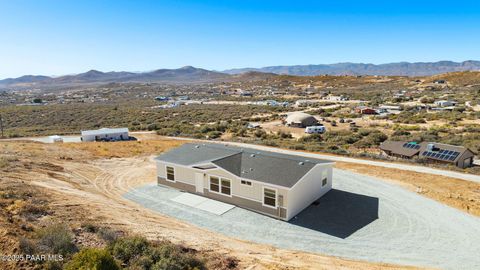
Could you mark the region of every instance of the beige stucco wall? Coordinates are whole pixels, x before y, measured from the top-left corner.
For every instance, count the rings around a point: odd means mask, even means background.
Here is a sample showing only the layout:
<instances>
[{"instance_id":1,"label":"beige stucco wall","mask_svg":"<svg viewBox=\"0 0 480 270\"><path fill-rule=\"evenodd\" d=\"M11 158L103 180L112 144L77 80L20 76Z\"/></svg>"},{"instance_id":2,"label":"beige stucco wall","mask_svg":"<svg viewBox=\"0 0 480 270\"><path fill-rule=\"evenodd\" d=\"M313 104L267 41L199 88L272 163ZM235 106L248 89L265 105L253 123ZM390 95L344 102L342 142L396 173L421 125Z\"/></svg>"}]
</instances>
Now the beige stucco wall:
<instances>
[{"instance_id":1,"label":"beige stucco wall","mask_svg":"<svg viewBox=\"0 0 480 270\"><path fill-rule=\"evenodd\" d=\"M318 164L303 177L301 181L297 182L289 192L288 195L289 200L287 204L287 219L291 219L312 203L322 196L332 188L332 164ZM326 175L327 179L327 185L322 188L322 180Z\"/></svg>"},{"instance_id":2,"label":"beige stucco wall","mask_svg":"<svg viewBox=\"0 0 480 270\"><path fill-rule=\"evenodd\" d=\"M288 190L289 189L263 183L251 181L253 186L249 186L241 184L242 179L220 168L217 169L203 170L170 164L159 161L157 161L157 176L164 179L166 178L166 166L174 167L176 184L168 181L161 183L176 187L185 186L182 184L187 184L195 186L195 173L200 173L204 174L203 181L204 179L204 188L208 190L209 188L209 177L214 176L231 180L231 191L233 196L254 201L260 204L260 209L263 204L263 188L266 187L277 191L277 205L278 203L278 195L283 195L283 206L286 207L288 203ZM215 198L220 197L225 197L226 201L229 201L228 197L221 194L216 194L209 192L204 192L202 195ZM264 205L264 212L268 214L277 213L277 210ZM233 203L241 200L235 198ZM252 208L249 204L244 206L248 208ZM187 191L191 191L193 189L189 187ZM245 204L245 200L243 200L241 204ZM248 178L244 180L250 181Z\"/></svg>"},{"instance_id":3,"label":"beige stucco wall","mask_svg":"<svg viewBox=\"0 0 480 270\"><path fill-rule=\"evenodd\" d=\"M182 166L174 165L157 161L157 176L161 177L166 178L166 166L169 166L174 168L175 180L181 182L193 185L195 185L195 170L190 168L187 168Z\"/></svg>"}]
</instances>

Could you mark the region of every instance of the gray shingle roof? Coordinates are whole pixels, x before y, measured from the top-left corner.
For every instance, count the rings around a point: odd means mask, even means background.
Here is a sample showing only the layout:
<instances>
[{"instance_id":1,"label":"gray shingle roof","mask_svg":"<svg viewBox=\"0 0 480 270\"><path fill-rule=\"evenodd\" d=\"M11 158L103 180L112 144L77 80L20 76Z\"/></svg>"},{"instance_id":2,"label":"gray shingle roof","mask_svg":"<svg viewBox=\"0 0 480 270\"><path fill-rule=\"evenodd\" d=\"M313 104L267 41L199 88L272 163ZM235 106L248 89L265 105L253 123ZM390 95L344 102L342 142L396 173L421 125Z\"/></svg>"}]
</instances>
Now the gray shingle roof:
<instances>
[{"instance_id":1,"label":"gray shingle roof","mask_svg":"<svg viewBox=\"0 0 480 270\"><path fill-rule=\"evenodd\" d=\"M332 161L307 158L303 157L260 150L216 144L195 144L189 143L158 156L157 160L188 166L210 162L226 170L239 177L250 179L286 187L291 187L296 183L309 171L317 164L328 163Z\"/></svg>"}]
</instances>

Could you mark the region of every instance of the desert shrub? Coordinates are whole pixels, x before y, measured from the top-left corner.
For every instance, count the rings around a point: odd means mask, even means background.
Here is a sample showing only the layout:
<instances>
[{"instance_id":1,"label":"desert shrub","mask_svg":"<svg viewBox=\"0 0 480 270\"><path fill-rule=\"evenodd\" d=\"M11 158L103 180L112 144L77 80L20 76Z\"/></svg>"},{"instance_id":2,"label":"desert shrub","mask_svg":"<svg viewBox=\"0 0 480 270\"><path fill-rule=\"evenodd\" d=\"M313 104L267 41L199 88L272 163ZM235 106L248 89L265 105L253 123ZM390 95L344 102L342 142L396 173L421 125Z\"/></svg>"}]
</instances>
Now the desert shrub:
<instances>
[{"instance_id":1,"label":"desert shrub","mask_svg":"<svg viewBox=\"0 0 480 270\"><path fill-rule=\"evenodd\" d=\"M262 142L264 143L263 144L267 145L265 146L278 147L279 145L276 141L272 140L266 140Z\"/></svg>"},{"instance_id":2,"label":"desert shrub","mask_svg":"<svg viewBox=\"0 0 480 270\"><path fill-rule=\"evenodd\" d=\"M118 233L111 229L107 228L100 228L98 231L98 235L104 240L108 243L112 243L116 240L118 239Z\"/></svg>"},{"instance_id":3,"label":"desert shrub","mask_svg":"<svg viewBox=\"0 0 480 270\"><path fill-rule=\"evenodd\" d=\"M201 270L206 269L203 261L196 257L193 251L185 249L180 246L167 241L156 243L151 243L142 237L134 236L132 237L120 238L109 246L109 248L114 256L131 269L147 269L178 270L186 270L190 269L195 270Z\"/></svg>"},{"instance_id":4,"label":"desert shrub","mask_svg":"<svg viewBox=\"0 0 480 270\"><path fill-rule=\"evenodd\" d=\"M299 150L306 150L306 148L304 144L296 144L292 145L289 147L290 149Z\"/></svg>"},{"instance_id":5,"label":"desert shrub","mask_svg":"<svg viewBox=\"0 0 480 270\"><path fill-rule=\"evenodd\" d=\"M19 247L22 253L23 252L25 254L35 254L36 252L36 246L35 242L29 239L23 237L19 239Z\"/></svg>"},{"instance_id":6,"label":"desert shrub","mask_svg":"<svg viewBox=\"0 0 480 270\"><path fill-rule=\"evenodd\" d=\"M219 131L212 131L207 134L207 135L209 139L214 139L218 138L223 134Z\"/></svg>"},{"instance_id":7,"label":"desert shrub","mask_svg":"<svg viewBox=\"0 0 480 270\"><path fill-rule=\"evenodd\" d=\"M290 132L286 132L281 130L277 132L277 136L281 138L282 139L289 139L293 138L292 134Z\"/></svg>"},{"instance_id":8,"label":"desert shrub","mask_svg":"<svg viewBox=\"0 0 480 270\"><path fill-rule=\"evenodd\" d=\"M154 270L178 270L191 269L200 270L205 269L204 263L198 259L192 254L184 252L183 251L180 246L173 244L169 242L162 242L157 246L151 249L150 253L152 258L155 258L155 263L151 269Z\"/></svg>"},{"instance_id":9,"label":"desert shrub","mask_svg":"<svg viewBox=\"0 0 480 270\"><path fill-rule=\"evenodd\" d=\"M94 233L96 233L98 229L97 226L91 223L85 223L80 226L87 232Z\"/></svg>"},{"instance_id":10,"label":"desert shrub","mask_svg":"<svg viewBox=\"0 0 480 270\"><path fill-rule=\"evenodd\" d=\"M119 265L116 262L112 256L107 250L103 249L88 248L82 250L78 253L74 255L72 259L65 265L64 269L67 270L116 270L120 269Z\"/></svg>"},{"instance_id":11,"label":"desert shrub","mask_svg":"<svg viewBox=\"0 0 480 270\"><path fill-rule=\"evenodd\" d=\"M38 243L38 247L42 249L47 249L44 251L49 251L55 254L60 254L65 255L73 253L78 250L76 246L73 242L73 238L71 232L66 225L58 223L47 226L39 230L37 234L39 239Z\"/></svg>"},{"instance_id":12,"label":"desert shrub","mask_svg":"<svg viewBox=\"0 0 480 270\"><path fill-rule=\"evenodd\" d=\"M323 138L321 134L312 134L307 136L303 136L297 141L305 143L312 142L322 142L323 140Z\"/></svg>"},{"instance_id":13,"label":"desert shrub","mask_svg":"<svg viewBox=\"0 0 480 270\"><path fill-rule=\"evenodd\" d=\"M407 136L412 134L408 131L404 130L395 130L392 135L393 136Z\"/></svg>"},{"instance_id":14,"label":"desert shrub","mask_svg":"<svg viewBox=\"0 0 480 270\"><path fill-rule=\"evenodd\" d=\"M255 137L260 138L265 138L267 134L266 133L263 129L257 129L256 131L255 129L254 135Z\"/></svg>"},{"instance_id":15,"label":"desert shrub","mask_svg":"<svg viewBox=\"0 0 480 270\"><path fill-rule=\"evenodd\" d=\"M145 238L137 236L131 236L133 237L128 237L117 239L112 245L111 251L114 256L122 261L127 263L131 260L141 256L145 252L147 251L149 244Z\"/></svg>"}]
</instances>

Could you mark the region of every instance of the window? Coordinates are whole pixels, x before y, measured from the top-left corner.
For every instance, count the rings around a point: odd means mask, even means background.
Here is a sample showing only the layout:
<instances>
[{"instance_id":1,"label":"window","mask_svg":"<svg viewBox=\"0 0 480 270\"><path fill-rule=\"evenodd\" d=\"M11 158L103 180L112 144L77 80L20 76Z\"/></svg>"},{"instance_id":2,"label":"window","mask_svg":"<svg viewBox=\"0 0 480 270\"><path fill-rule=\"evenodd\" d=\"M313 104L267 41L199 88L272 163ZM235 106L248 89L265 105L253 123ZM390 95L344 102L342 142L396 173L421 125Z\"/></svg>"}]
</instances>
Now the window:
<instances>
[{"instance_id":1,"label":"window","mask_svg":"<svg viewBox=\"0 0 480 270\"><path fill-rule=\"evenodd\" d=\"M252 182L244 180L241 180L241 184L243 185L252 186Z\"/></svg>"},{"instance_id":2,"label":"window","mask_svg":"<svg viewBox=\"0 0 480 270\"><path fill-rule=\"evenodd\" d=\"M275 207L276 207L276 191L272 189L264 188L264 205Z\"/></svg>"},{"instance_id":3,"label":"window","mask_svg":"<svg viewBox=\"0 0 480 270\"><path fill-rule=\"evenodd\" d=\"M210 179L210 190L216 192L220 192L219 178L217 177L215 177L211 176Z\"/></svg>"},{"instance_id":4,"label":"window","mask_svg":"<svg viewBox=\"0 0 480 270\"><path fill-rule=\"evenodd\" d=\"M175 179L174 168L172 167L167 166L166 168L166 172L167 180L174 181L175 181Z\"/></svg>"},{"instance_id":5,"label":"window","mask_svg":"<svg viewBox=\"0 0 480 270\"><path fill-rule=\"evenodd\" d=\"M323 178L322 181L322 187L326 185L327 185L327 178Z\"/></svg>"},{"instance_id":6,"label":"window","mask_svg":"<svg viewBox=\"0 0 480 270\"><path fill-rule=\"evenodd\" d=\"M222 193L226 195L231 195L231 181L227 179L223 179L222 177L221 182L221 193Z\"/></svg>"}]
</instances>

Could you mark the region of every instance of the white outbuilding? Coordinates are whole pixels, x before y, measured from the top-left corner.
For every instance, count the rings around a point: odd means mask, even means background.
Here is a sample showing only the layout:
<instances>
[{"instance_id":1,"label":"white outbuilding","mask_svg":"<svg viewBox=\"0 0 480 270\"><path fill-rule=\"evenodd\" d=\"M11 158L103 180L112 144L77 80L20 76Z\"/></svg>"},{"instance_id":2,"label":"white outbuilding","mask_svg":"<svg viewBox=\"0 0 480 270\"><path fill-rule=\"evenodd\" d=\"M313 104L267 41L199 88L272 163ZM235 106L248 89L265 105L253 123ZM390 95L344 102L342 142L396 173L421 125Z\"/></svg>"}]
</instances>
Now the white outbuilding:
<instances>
[{"instance_id":1,"label":"white outbuilding","mask_svg":"<svg viewBox=\"0 0 480 270\"><path fill-rule=\"evenodd\" d=\"M49 136L48 139L49 143L63 143L63 138L57 135L51 135L53 136Z\"/></svg>"},{"instance_id":2,"label":"white outbuilding","mask_svg":"<svg viewBox=\"0 0 480 270\"><path fill-rule=\"evenodd\" d=\"M94 130L90 130L82 131L81 134L81 140L84 142L101 141L124 140L128 140L129 138L129 132L128 128L100 128L102 129Z\"/></svg>"}]
</instances>

